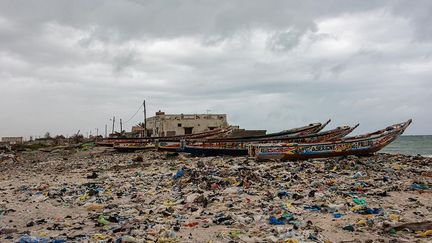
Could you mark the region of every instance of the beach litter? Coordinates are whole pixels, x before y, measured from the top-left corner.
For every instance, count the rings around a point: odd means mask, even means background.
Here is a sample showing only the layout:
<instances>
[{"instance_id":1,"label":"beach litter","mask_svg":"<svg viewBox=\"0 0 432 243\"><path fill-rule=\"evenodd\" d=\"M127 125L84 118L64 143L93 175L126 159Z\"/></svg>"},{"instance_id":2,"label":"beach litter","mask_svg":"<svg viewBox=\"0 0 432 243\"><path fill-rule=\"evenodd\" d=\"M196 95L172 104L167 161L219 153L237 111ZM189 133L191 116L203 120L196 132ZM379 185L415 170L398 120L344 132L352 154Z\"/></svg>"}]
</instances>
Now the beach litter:
<instances>
[{"instance_id":1,"label":"beach litter","mask_svg":"<svg viewBox=\"0 0 432 243\"><path fill-rule=\"evenodd\" d=\"M66 242L82 241L121 242L336 242L349 240L374 241L381 239L389 241L402 235L409 243L419 239L430 239L432 232L432 206L430 198L431 172L431 158L420 158L413 156L379 154L365 158L353 157L281 162L277 161L261 162L245 157L232 158L228 157L192 157L182 154L174 156L152 151L131 153L95 153L93 146L85 146L85 151L78 149L68 152L66 161L61 153L32 152L19 154L19 166L12 160L4 160L0 169L0 242ZM145 163L138 161L140 156Z\"/></svg>"}]
</instances>

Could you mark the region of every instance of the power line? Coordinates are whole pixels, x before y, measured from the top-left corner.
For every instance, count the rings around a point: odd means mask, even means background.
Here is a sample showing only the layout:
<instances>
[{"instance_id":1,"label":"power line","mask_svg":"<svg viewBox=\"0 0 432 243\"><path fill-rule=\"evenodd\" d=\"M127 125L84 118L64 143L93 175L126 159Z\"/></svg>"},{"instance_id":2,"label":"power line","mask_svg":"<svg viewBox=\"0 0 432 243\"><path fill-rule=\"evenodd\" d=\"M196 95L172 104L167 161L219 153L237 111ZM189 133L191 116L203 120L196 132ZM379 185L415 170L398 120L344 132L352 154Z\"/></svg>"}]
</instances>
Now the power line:
<instances>
[{"instance_id":1,"label":"power line","mask_svg":"<svg viewBox=\"0 0 432 243\"><path fill-rule=\"evenodd\" d=\"M134 118L138 113L143 106L143 104L140 105L140 106L133 116L125 122L122 123L125 124L126 124Z\"/></svg>"}]
</instances>

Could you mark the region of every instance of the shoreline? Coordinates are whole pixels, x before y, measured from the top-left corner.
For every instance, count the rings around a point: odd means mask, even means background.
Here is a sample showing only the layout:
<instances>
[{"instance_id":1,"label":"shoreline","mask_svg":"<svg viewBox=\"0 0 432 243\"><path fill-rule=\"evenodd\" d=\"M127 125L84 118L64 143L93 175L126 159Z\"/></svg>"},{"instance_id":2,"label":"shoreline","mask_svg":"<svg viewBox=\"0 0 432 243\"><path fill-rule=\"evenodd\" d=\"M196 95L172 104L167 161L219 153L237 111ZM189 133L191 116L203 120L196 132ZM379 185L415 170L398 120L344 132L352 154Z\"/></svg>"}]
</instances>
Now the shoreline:
<instances>
[{"instance_id":1,"label":"shoreline","mask_svg":"<svg viewBox=\"0 0 432 243\"><path fill-rule=\"evenodd\" d=\"M383 152L377 152L377 154L392 155L398 155L411 157L415 157L420 156L426 158L432 158L432 154L411 154L396 152L392 152L387 151Z\"/></svg>"}]
</instances>

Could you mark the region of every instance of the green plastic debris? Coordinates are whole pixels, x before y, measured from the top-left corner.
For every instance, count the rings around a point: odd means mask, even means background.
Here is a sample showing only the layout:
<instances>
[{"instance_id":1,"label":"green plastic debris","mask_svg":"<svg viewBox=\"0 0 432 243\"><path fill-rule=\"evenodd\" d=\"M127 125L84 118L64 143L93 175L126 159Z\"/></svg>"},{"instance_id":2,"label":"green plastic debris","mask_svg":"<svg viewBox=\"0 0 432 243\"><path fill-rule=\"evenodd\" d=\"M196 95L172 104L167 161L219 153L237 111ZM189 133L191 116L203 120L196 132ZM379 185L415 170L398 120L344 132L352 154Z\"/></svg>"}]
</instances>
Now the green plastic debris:
<instances>
[{"instance_id":1,"label":"green plastic debris","mask_svg":"<svg viewBox=\"0 0 432 243\"><path fill-rule=\"evenodd\" d=\"M288 223L288 224L293 225L299 227L302 225L302 222L294 220L290 220Z\"/></svg>"},{"instance_id":2,"label":"green plastic debris","mask_svg":"<svg viewBox=\"0 0 432 243\"><path fill-rule=\"evenodd\" d=\"M353 199L353 202L358 205L365 206L367 206L367 203L365 199L360 199L356 197L356 198Z\"/></svg>"},{"instance_id":3,"label":"green plastic debris","mask_svg":"<svg viewBox=\"0 0 432 243\"><path fill-rule=\"evenodd\" d=\"M107 225L111 223L109 221L105 219L103 215L100 215L98 221L99 223L103 225Z\"/></svg>"},{"instance_id":4,"label":"green plastic debris","mask_svg":"<svg viewBox=\"0 0 432 243\"><path fill-rule=\"evenodd\" d=\"M285 211L282 215L283 218L287 220L293 219L294 217L292 213L288 212Z\"/></svg>"},{"instance_id":5,"label":"green plastic debris","mask_svg":"<svg viewBox=\"0 0 432 243\"><path fill-rule=\"evenodd\" d=\"M237 238L243 233L239 230L234 230L229 232L229 237L232 238Z\"/></svg>"},{"instance_id":6,"label":"green plastic debris","mask_svg":"<svg viewBox=\"0 0 432 243\"><path fill-rule=\"evenodd\" d=\"M356 230L355 229L353 225L349 225L345 226L341 229L352 232Z\"/></svg>"}]
</instances>

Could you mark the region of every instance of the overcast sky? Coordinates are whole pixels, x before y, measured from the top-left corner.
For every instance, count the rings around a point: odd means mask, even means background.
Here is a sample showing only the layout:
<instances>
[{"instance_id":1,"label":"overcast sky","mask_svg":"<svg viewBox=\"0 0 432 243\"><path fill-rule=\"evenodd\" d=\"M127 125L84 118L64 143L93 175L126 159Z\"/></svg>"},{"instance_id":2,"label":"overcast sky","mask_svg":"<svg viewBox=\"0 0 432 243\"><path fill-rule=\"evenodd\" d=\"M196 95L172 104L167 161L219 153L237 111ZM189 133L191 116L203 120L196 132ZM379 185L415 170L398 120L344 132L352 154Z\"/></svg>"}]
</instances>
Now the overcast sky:
<instances>
[{"instance_id":1,"label":"overcast sky","mask_svg":"<svg viewBox=\"0 0 432 243\"><path fill-rule=\"evenodd\" d=\"M127 121L146 98L149 116L159 109L169 113L226 113L230 123L246 128L276 131L332 118L331 126L360 123L357 133L371 131L411 118L415 121L405 134L432 134L432 1L346 1L286 1L221 0L209 1L151 1L127 0L119 1L88 0L78 1L62 0L42 1L0 0L0 136L41 136L45 133L70 135L81 129L82 133L102 131L112 115ZM128 129L143 119L140 113L124 126Z\"/></svg>"}]
</instances>

